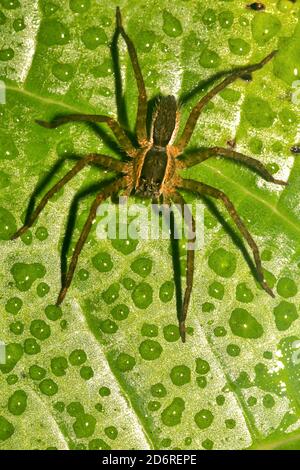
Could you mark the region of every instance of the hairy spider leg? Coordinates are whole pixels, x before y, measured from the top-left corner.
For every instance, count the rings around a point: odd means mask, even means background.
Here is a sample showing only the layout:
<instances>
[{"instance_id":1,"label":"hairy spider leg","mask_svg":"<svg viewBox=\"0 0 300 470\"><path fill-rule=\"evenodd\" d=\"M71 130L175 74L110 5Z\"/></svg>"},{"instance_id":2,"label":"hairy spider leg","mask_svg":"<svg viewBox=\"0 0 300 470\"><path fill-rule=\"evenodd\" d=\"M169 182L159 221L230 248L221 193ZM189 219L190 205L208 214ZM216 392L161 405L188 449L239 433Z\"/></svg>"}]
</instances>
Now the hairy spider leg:
<instances>
[{"instance_id":1,"label":"hairy spider leg","mask_svg":"<svg viewBox=\"0 0 300 470\"><path fill-rule=\"evenodd\" d=\"M71 122L79 122L102 123L106 123L110 128L114 134L122 149L131 157L135 157L136 153L136 150L127 136L125 132L122 128L117 121L110 117L102 115L75 114L74 114L70 114L57 118L50 122L45 121L41 120L36 120L35 122L43 127L50 129L56 128L64 124Z\"/></svg>"},{"instance_id":2,"label":"hairy spider leg","mask_svg":"<svg viewBox=\"0 0 300 470\"><path fill-rule=\"evenodd\" d=\"M205 149L201 150L195 153L183 158L181 162L183 168L189 168L202 162L210 158L218 156L234 160L240 162L244 164L252 169L256 170L266 181L271 182L275 184L282 185L287 185L288 183L282 180L276 179L271 175L263 164L258 160L236 151L229 149L218 147L211 147L213 148Z\"/></svg>"},{"instance_id":3,"label":"hairy spider leg","mask_svg":"<svg viewBox=\"0 0 300 470\"><path fill-rule=\"evenodd\" d=\"M179 319L179 330L181 338L183 343L185 342L186 331L185 324L186 319L192 290L193 286L194 270L195 248L190 249L190 243L195 243L196 239L195 230L195 220L193 216L189 211L188 226L188 235L187 254L186 277L186 286L181 313L181 317ZM180 210L185 222L186 223L185 210L189 210L186 202L182 195L178 191L172 195L172 200Z\"/></svg>"},{"instance_id":4,"label":"hairy spider leg","mask_svg":"<svg viewBox=\"0 0 300 470\"><path fill-rule=\"evenodd\" d=\"M147 134L147 129L146 125L147 121L147 94L143 77L140 66L138 60L137 53L134 44L125 31L122 22L121 12L119 7L117 7L116 12L116 22L118 30L122 36L126 44L131 61L137 85L138 89L138 106L136 122L136 131L139 144L142 146L146 145L148 141Z\"/></svg>"},{"instance_id":5,"label":"hairy spider leg","mask_svg":"<svg viewBox=\"0 0 300 470\"><path fill-rule=\"evenodd\" d=\"M65 185L75 176L87 165L91 163L97 163L103 167L112 171L115 171L120 173L125 172L126 164L116 160L113 158L106 155L94 154L89 154L83 158L78 161L73 168L50 189L44 196L41 201L36 208L25 225L20 228L14 235L12 235L11 239L15 239L24 234L33 224L52 196L56 193Z\"/></svg>"},{"instance_id":6,"label":"hairy spider leg","mask_svg":"<svg viewBox=\"0 0 300 470\"><path fill-rule=\"evenodd\" d=\"M200 182L194 180L182 179L179 186L182 189L188 190L199 194L213 197L222 201L229 214L235 223L240 232L247 242L252 251L255 262L258 278L259 281L264 290L271 296L274 297L272 290L267 283L264 277L261 260L258 247L237 212L233 204L225 193L215 188Z\"/></svg>"},{"instance_id":7,"label":"hairy spider leg","mask_svg":"<svg viewBox=\"0 0 300 470\"><path fill-rule=\"evenodd\" d=\"M265 65L273 58L277 51L275 50L265 57L261 62L247 66L235 71L227 77L220 83L213 88L203 97L200 100L193 108L188 118L183 131L176 145L176 146L181 153L189 142L195 128L197 121L202 110L207 103L217 94L229 85L239 78L246 74L251 73L260 69Z\"/></svg>"},{"instance_id":8,"label":"hairy spider leg","mask_svg":"<svg viewBox=\"0 0 300 470\"><path fill-rule=\"evenodd\" d=\"M127 180L127 176L117 180L110 184L99 193L97 195L92 205L87 219L75 247L68 270L59 294L57 300L56 305L60 305L65 297L65 296L72 281L74 273L78 260L80 254L82 250L89 233L91 229L92 224L96 216L97 209L99 205L106 199L111 196L117 193L122 189L126 187L128 183Z\"/></svg>"}]
</instances>

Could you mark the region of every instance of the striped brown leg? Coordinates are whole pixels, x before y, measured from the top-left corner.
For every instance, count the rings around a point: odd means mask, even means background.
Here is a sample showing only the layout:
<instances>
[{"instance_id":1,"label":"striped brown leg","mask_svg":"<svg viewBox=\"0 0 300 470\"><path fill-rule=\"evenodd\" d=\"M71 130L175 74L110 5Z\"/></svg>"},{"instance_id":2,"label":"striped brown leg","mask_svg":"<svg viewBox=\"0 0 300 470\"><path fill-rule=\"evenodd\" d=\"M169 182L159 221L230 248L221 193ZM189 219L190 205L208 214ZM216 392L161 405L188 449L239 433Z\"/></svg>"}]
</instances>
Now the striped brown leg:
<instances>
[{"instance_id":1,"label":"striped brown leg","mask_svg":"<svg viewBox=\"0 0 300 470\"><path fill-rule=\"evenodd\" d=\"M104 155L96 154L90 154L85 157L79 160L73 168L60 180L47 192L30 217L26 224L19 229L14 235L12 235L11 239L15 239L24 234L34 223L43 209L52 196L56 193L65 185L87 165L91 163L97 163L107 169L121 173L124 172L126 167L125 164L108 156Z\"/></svg>"},{"instance_id":2,"label":"striped brown leg","mask_svg":"<svg viewBox=\"0 0 300 470\"><path fill-rule=\"evenodd\" d=\"M246 74L248 74L260 69L265 65L273 58L277 51L273 51L260 62L256 64L251 65L244 67L239 70L235 71L227 77L221 82L208 92L193 108L189 116L184 129L176 145L181 153L186 146L189 142L192 135L198 119L200 114L202 110L209 101L217 94L229 85L239 78Z\"/></svg>"},{"instance_id":3,"label":"striped brown leg","mask_svg":"<svg viewBox=\"0 0 300 470\"><path fill-rule=\"evenodd\" d=\"M127 181L126 176L115 181L109 185L97 195L92 205L87 219L75 247L69 267L63 284L60 291L56 304L60 305L65 297L65 296L72 281L75 269L77 264L78 258L81 252L90 231L93 222L96 216L97 208L104 200L113 195L123 188L127 187Z\"/></svg>"},{"instance_id":4,"label":"striped brown leg","mask_svg":"<svg viewBox=\"0 0 300 470\"><path fill-rule=\"evenodd\" d=\"M212 147L214 148L205 149L196 153L185 158L181 162L182 168L188 168L200 163L210 158L219 156L230 159L240 162L244 164L252 169L256 170L260 175L268 181L276 184L283 185L287 185L288 183L284 181L276 179L271 175L262 163L258 160L233 150L219 147Z\"/></svg>"},{"instance_id":5,"label":"striped brown leg","mask_svg":"<svg viewBox=\"0 0 300 470\"><path fill-rule=\"evenodd\" d=\"M51 129L56 128L64 124L71 122L79 122L102 123L106 123L110 128L114 134L119 143L121 147L129 156L134 157L136 154L136 150L133 146L130 140L126 134L117 121L110 117L102 115L75 114L74 114L70 114L55 119L51 122L40 120L36 120L36 123L46 128Z\"/></svg>"},{"instance_id":6,"label":"striped brown leg","mask_svg":"<svg viewBox=\"0 0 300 470\"><path fill-rule=\"evenodd\" d=\"M193 216L190 212L188 207L184 199L178 191L172 197L172 201L178 206L181 212L184 222L188 224L188 236L187 255L186 278L186 286L182 308L181 315L179 319L179 329L182 342L185 342L186 331L185 327L185 323L191 295L193 285L194 269L195 247L191 246L195 243L196 239L195 230L195 221ZM186 215L188 215L188 220L186 220ZM188 214L185 212L188 211Z\"/></svg>"},{"instance_id":7,"label":"striped brown leg","mask_svg":"<svg viewBox=\"0 0 300 470\"><path fill-rule=\"evenodd\" d=\"M146 126L147 114L147 95L143 77L140 66L139 64L135 47L132 41L126 33L122 24L122 20L121 13L119 7L117 7L116 12L116 19L117 27L120 33L125 41L131 61L138 89L138 105L136 125L136 129L138 141L140 145L145 145L147 142L147 130Z\"/></svg>"},{"instance_id":8,"label":"striped brown leg","mask_svg":"<svg viewBox=\"0 0 300 470\"><path fill-rule=\"evenodd\" d=\"M232 218L240 232L247 242L252 251L255 262L258 278L259 281L264 290L271 296L274 297L274 295L271 289L264 278L261 260L258 247L237 212L233 204L227 196L221 191L215 188L200 182L192 180L186 179L182 179L179 187L183 189L192 191L202 195L209 196L213 197L222 201L224 204L229 214Z\"/></svg>"}]
</instances>

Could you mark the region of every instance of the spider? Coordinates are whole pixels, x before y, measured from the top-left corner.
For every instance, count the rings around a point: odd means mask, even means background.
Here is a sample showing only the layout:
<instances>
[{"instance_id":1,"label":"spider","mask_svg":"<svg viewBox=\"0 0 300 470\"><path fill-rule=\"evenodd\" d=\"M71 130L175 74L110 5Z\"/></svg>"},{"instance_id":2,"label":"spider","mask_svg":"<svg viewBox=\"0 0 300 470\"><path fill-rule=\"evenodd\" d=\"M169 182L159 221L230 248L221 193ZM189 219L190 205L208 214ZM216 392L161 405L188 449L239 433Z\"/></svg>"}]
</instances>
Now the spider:
<instances>
[{"instance_id":1,"label":"spider","mask_svg":"<svg viewBox=\"0 0 300 470\"><path fill-rule=\"evenodd\" d=\"M174 96L162 96L152 116L151 131L147 131L147 117L148 103L146 90L135 47L123 27L120 9L116 8L116 31L117 37L121 35L126 44L138 89L138 105L136 121L136 138L138 145L134 146L122 126L112 117L100 115L71 114L56 118L50 122L35 120L40 125L51 130L69 122L106 123L113 133L120 147L127 155L127 161L120 161L108 155L92 153L79 160L72 169L47 192L27 221L11 238L15 239L25 233L33 224L52 196L56 193L86 166L93 163L118 174L117 178L105 186L103 190L96 195L74 250L57 299L57 305L62 304L72 280L79 256L87 239L99 205L108 198L124 191L127 196L134 195L144 198L149 198L153 201L161 200L168 205L174 203L183 211L185 202L180 190L192 192L202 196L209 196L220 200L223 204L252 251L256 267L257 277L264 290L274 298L274 294L264 278L259 250L257 245L227 195L218 189L198 181L182 178L179 171L198 164L212 157L223 157L244 164L257 172L268 181L281 185L288 184L283 181L275 179L258 160L235 151L231 148L214 147L200 150L188 157L184 152L191 138L201 112L208 102L222 90L237 79L242 78L263 67L273 58L277 51L273 51L258 63L243 67L232 72L198 101L191 111L180 136L175 142L179 121L179 106ZM178 317L181 340L185 343L185 323L193 285L194 267L194 250L187 244L186 288ZM193 217L190 217L188 242L195 241L195 222Z\"/></svg>"}]
</instances>

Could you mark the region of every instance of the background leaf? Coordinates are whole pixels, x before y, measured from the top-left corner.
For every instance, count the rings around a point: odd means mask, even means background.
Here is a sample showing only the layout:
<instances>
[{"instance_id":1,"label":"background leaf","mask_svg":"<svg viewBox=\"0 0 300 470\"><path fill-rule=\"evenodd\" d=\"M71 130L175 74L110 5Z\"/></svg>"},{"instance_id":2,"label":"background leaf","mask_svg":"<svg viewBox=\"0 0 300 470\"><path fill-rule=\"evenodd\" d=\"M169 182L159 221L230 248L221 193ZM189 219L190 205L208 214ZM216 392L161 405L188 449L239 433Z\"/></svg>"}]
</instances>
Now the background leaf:
<instances>
[{"instance_id":1,"label":"background leaf","mask_svg":"<svg viewBox=\"0 0 300 470\"><path fill-rule=\"evenodd\" d=\"M195 449L300 448L300 420L299 367L296 356L299 351L299 194L300 168L298 158L289 149L299 142L299 109L291 100L293 82L299 78L299 2L284 0L265 2L267 11L259 12L246 8L246 1L219 1L215 2L187 0L178 2L121 0L101 3L94 0L33 1L1 0L0 26L1 30L0 75L6 86L7 105L0 105L0 215L1 257L0 332L7 347L8 361L1 368L0 448L7 449L83 448L98 449L191 448ZM277 294L274 300L261 290L251 273L251 259L222 207L205 200L205 249L197 252L195 283L189 315L187 344L183 345L178 338L171 254L168 242L100 242L93 231L80 258L78 269L61 312L53 308L60 285L60 250L70 254L98 185L110 176L96 168L86 169L50 202L29 234L14 242L6 241L23 220L32 194L38 199L72 164L72 157L95 151L121 157L106 128L75 124L51 131L38 127L34 121L72 112L92 112L116 116L113 66L109 47L114 31L115 5L121 6L126 28L135 41L150 98L161 92L183 97L182 123L212 76L238 66L259 61L271 51L279 47L279 55L261 71L254 73L252 82L238 81L214 100L203 112L189 148L220 145L236 139L236 148L261 160L276 177L290 181L287 188L270 185L244 166L213 158L185 173L224 190L233 201L261 249L266 276ZM120 119L133 132L136 109L136 87L124 43L120 41L120 61L125 97L119 96ZM187 94L200 83L197 94Z\"/></svg>"}]
</instances>

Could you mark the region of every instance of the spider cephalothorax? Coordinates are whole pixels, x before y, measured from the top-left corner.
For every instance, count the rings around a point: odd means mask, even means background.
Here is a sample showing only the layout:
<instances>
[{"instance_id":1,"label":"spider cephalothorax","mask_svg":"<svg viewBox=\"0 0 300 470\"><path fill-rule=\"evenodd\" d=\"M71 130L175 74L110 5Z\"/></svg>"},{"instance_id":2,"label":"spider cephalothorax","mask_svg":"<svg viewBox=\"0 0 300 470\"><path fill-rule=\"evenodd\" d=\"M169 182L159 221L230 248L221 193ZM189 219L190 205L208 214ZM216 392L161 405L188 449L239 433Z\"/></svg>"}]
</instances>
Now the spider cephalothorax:
<instances>
[{"instance_id":1,"label":"spider cephalothorax","mask_svg":"<svg viewBox=\"0 0 300 470\"><path fill-rule=\"evenodd\" d=\"M174 96L161 97L152 116L151 132L147 131L147 115L148 103L145 85L134 45L123 28L120 10L116 10L117 34L121 34L126 43L133 68L138 90L138 105L136 125L136 138L138 146L133 145L126 132L116 120L111 117L100 115L72 114L55 119L51 122L36 121L45 128L55 128L65 123L78 121L108 124L120 147L127 155L127 162L105 155L92 153L83 158L57 183L49 190L23 226L11 238L15 239L31 227L50 198L87 165L95 163L117 174L117 178L97 194L74 250L67 273L63 273L63 282L57 301L57 306L62 302L72 281L79 255L88 236L99 205L106 199L122 191L127 195L135 194L155 201L159 199L167 204L176 203L181 211L185 210L185 201L179 190L191 191L197 194L219 199L223 204L252 251L256 267L258 279L266 292L273 296L273 293L264 278L259 250L254 240L236 211L234 205L226 195L218 189L195 180L185 179L180 176L180 170L200 163L209 158L219 156L240 162L255 170L269 182L285 185L284 181L276 180L258 160L235 151L231 148L215 147L201 150L188 156L184 155L202 109L219 92L239 78L250 76L252 72L260 69L272 59L276 52L272 52L259 63L243 67L229 74L218 84L214 87L193 107L181 134L175 141L179 119L178 106ZM183 303L179 316L179 326L181 338L185 342L185 322L192 290L194 269L194 250L188 242L187 249L187 257L186 286ZM195 241L195 223L193 217L189 217L189 242Z\"/></svg>"}]
</instances>

